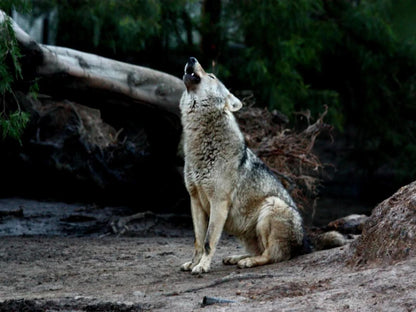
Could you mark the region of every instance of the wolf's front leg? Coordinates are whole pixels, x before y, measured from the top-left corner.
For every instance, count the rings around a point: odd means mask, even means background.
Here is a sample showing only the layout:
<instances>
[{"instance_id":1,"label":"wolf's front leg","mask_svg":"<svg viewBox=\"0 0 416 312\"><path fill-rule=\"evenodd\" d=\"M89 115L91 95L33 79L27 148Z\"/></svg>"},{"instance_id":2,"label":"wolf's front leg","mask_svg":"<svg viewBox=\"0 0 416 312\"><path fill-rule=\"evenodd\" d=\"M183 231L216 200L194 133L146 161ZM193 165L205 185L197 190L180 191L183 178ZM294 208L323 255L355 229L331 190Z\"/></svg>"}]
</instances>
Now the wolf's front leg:
<instances>
[{"instance_id":1,"label":"wolf's front leg","mask_svg":"<svg viewBox=\"0 0 416 312\"><path fill-rule=\"evenodd\" d=\"M199 274L204 273L209 271L212 258L215 252L216 247L219 240L227 218L228 212L228 201L213 201L211 204L210 216L209 220L208 229L205 237L205 241L203 250L203 254L199 262L192 270L192 274Z\"/></svg>"},{"instance_id":2,"label":"wolf's front leg","mask_svg":"<svg viewBox=\"0 0 416 312\"><path fill-rule=\"evenodd\" d=\"M202 205L196 193L195 195L191 195L191 210L194 230L195 236L195 245L194 254L192 260L181 265L181 270L185 271L189 271L193 269L200 261L203 254L203 245L205 234L207 230L207 216L203 210Z\"/></svg>"}]
</instances>

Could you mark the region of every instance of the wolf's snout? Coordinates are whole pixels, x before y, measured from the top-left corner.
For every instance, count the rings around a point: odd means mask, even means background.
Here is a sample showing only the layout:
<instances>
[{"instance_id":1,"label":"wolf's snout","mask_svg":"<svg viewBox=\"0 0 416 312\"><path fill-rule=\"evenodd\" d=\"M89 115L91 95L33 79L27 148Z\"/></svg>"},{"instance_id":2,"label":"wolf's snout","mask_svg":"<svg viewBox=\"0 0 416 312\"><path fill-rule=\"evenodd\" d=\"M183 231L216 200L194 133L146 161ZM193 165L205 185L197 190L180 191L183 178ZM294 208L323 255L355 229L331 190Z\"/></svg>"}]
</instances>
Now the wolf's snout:
<instances>
[{"instance_id":1,"label":"wolf's snout","mask_svg":"<svg viewBox=\"0 0 416 312\"><path fill-rule=\"evenodd\" d=\"M198 62L196 58L194 57L190 57L188 61L185 66L185 72L186 74L190 74L194 73L195 67L195 66Z\"/></svg>"},{"instance_id":2,"label":"wolf's snout","mask_svg":"<svg viewBox=\"0 0 416 312\"><path fill-rule=\"evenodd\" d=\"M188 92L191 88L193 86L200 83L201 79L199 75L195 72L195 68L198 63L197 59L194 57L190 57L188 61L185 66L185 72L183 78L185 84L188 90Z\"/></svg>"},{"instance_id":3,"label":"wolf's snout","mask_svg":"<svg viewBox=\"0 0 416 312\"><path fill-rule=\"evenodd\" d=\"M191 65L192 66L196 64L197 63L198 63L197 59L194 57L190 57L188 61L188 65Z\"/></svg>"}]
</instances>

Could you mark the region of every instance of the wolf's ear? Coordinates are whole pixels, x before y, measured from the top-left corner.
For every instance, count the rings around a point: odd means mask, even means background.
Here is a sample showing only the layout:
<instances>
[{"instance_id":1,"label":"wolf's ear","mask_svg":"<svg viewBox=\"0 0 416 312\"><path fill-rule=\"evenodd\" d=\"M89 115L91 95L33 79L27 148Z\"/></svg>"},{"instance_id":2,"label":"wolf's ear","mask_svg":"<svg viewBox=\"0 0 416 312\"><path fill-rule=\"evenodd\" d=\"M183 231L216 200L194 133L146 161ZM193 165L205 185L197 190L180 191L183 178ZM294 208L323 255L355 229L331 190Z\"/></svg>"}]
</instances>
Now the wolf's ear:
<instances>
[{"instance_id":1,"label":"wolf's ear","mask_svg":"<svg viewBox=\"0 0 416 312\"><path fill-rule=\"evenodd\" d=\"M239 110L242 108L242 104L240 100L232 94L230 93L227 98L225 106L232 112L234 112Z\"/></svg>"}]
</instances>

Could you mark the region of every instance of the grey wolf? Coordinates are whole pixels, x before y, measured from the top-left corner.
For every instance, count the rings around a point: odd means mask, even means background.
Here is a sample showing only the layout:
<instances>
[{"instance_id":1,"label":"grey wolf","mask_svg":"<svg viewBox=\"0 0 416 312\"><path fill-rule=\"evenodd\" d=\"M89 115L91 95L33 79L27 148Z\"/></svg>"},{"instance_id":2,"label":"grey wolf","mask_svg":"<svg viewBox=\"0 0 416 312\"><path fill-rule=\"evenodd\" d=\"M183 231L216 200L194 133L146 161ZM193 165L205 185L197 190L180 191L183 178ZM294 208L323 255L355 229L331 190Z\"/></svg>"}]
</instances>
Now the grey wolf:
<instances>
[{"instance_id":1,"label":"grey wolf","mask_svg":"<svg viewBox=\"0 0 416 312\"><path fill-rule=\"evenodd\" d=\"M197 274L209 271L212 258L223 230L239 238L247 252L241 255L230 256L222 260L224 264L237 264L241 269L288 260L303 243L303 232L302 219L293 200L277 178L267 167L246 145L233 113L242 107L241 101L236 97L212 74L206 73L196 59L191 57L185 66L183 80L186 87L180 101L185 162L184 169L185 184L190 196L192 217L195 236L195 250L192 260L183 264L180 269Z\"/></svg>"}]
</instances>

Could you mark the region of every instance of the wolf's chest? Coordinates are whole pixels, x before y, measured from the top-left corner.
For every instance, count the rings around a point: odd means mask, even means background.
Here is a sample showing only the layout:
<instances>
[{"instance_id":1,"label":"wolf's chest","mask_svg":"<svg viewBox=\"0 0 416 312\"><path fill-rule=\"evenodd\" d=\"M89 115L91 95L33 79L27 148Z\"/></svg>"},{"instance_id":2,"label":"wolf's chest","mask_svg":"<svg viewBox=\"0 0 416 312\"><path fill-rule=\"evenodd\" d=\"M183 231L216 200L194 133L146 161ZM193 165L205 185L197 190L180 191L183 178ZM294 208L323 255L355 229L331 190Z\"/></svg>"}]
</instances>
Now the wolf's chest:
<instances>
[{"instance_id":1,"label":"wolf's chest","mask_svg":"<svg viewBox=\"0 0 416 312\"><path fill-rule=\"evenodd\" d=\"M229 175L232 169L230 165L236 156L239 147L242 143L242 138L234 119L226 114L183 114L184 139L185 173L189 181L196 183L203 181L209 181L213 183L225 175Z\"/></svg>"},{"instance_id":2,"label":"wolf's chest","mask_svg":"<svg viewBox=\"0 0 416 312\"><path fill-rule=\"evenodd\" d=\"M208 179L217 171L224 158L222 154L221 145L216 142L209 137L198 137L194 138L190 137L185 143L185 172L194 182Z\"/></svg>"}]
</instances>

